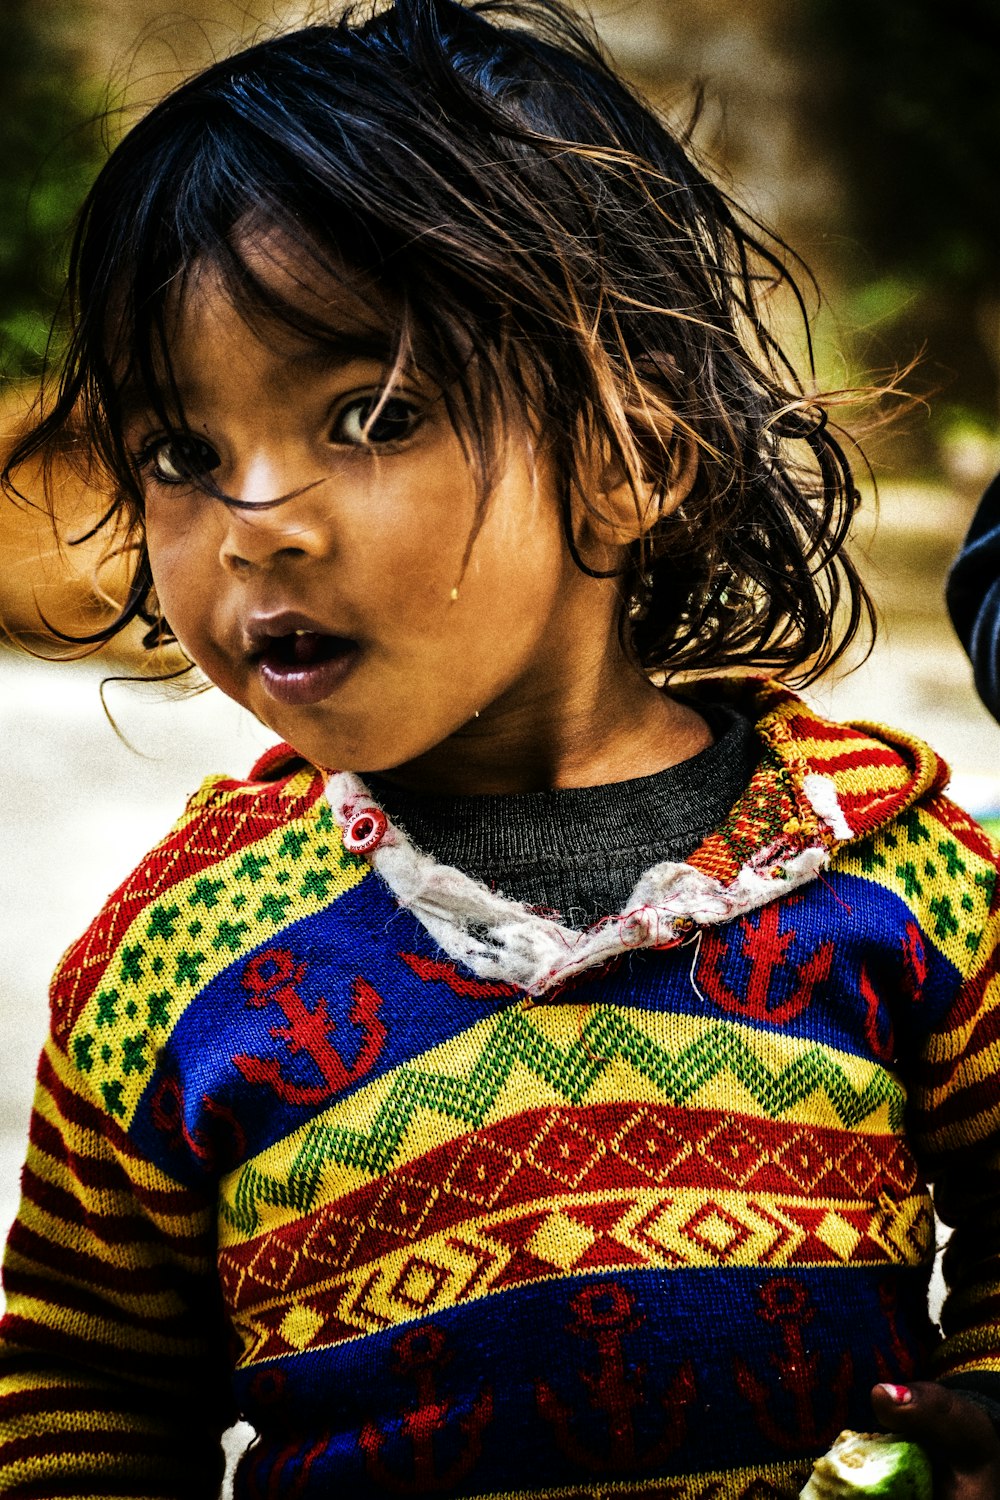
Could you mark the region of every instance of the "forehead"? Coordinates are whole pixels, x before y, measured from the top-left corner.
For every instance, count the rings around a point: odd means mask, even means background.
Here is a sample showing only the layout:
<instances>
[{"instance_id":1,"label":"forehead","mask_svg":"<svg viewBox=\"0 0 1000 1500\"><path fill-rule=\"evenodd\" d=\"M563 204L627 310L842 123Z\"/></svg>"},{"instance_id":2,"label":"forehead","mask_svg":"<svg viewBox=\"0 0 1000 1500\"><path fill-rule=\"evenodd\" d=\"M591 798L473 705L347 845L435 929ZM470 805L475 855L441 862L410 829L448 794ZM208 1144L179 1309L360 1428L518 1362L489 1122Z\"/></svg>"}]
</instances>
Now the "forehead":
<instances>
[{"instance_id":1,"label":"forehead","mask_svg":"<svg viewBox=\"0 0 1000 1500\"><path fill-rule=\"evenodd\" d=\"M333 351L339 346L360 352L386 353L398 342L402 322L400 305L372 275L353 266L307 237L298 239L273 227L257 230L250 225L236 231L226 254L203 257L183 279L167 309L166 327L168 339L198 323L210 310L227 304L236 310L250 329L281 353L306 355L318 345Z\"/></svg>"},{"instance_id":2,"label":"forehead","mask_svg":"<svg viewBox=\"0 0 1000 1500\"><path fill-rule=\"evenodd\" d=\"M146 338L139 333L116 361L118 397L124 409L176 403L178 377L197 364L204 346L225 327L229 336L259 341L277 358L295 367L326 366L364 357L390 364L413 355L413 341L399 302L370 274L355 268L306 237L297 239L276 229L239 228L227 245L206 252L173 278Z\"/></svg>"}]
</instances>

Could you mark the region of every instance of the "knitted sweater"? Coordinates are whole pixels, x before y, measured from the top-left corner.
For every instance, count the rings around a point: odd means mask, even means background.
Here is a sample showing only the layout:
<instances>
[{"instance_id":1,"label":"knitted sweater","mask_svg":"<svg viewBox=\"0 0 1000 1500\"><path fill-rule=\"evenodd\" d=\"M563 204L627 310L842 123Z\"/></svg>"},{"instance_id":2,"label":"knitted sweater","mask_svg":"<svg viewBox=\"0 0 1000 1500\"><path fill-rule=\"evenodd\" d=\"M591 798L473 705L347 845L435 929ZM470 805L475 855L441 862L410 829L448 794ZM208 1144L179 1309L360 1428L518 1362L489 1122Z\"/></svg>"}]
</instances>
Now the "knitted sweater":
<instances>
[{"instance_id":1,"label":"knitted sweater","mask_svg":"<svg viewBox=\"0 0 1000 1500\"><path fill-rule=\"evenodd\" d=\"M211 1497L219 1484L218 1432L239 1410L259 1430L235 1480L238 1497L668 1497L757 1500L795 1496L816 1456L844 1425L868 1427L870 1384L930 1373L1000 1388L1000 1304L997 1124L1000 1114L997 850L941 792L945 768L923 745L887 731L827 724L783 688L752 685L763 757L743 798L686 863L648 871L623 914L582 935L502 898L412 849L351 777L323 778L287 753L266 757L249 783L213 779L64 959L52 988L52 1033L42 1058L22 1206L6 1256L0 1492L28 1496ZM925 1312L935 1235L927 1179L952 1234L943 1338Z\"/></svg>"}]
</instances>

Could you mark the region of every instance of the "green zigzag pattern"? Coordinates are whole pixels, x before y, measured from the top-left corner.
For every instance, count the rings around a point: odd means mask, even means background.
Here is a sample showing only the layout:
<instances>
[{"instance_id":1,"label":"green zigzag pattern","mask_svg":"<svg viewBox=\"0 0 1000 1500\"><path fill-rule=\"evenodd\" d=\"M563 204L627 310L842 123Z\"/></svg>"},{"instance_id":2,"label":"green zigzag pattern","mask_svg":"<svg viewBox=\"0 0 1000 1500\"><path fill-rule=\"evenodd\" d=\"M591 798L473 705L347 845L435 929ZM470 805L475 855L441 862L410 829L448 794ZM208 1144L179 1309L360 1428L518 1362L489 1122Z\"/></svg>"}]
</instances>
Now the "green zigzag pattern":
<instances>
[{"instance_id":1,"label":"green zigzag pattern","mask_svg":"<svg viewBox=\"0 0 1000 1500\"><path fill-rule=\"evenodd\" d=\"M259 1207L263 1203L307 1213L313 1208L324 1166L330 1162L362 1169L375 1176L391 1168L404 1135L418 1108L434 1110L473 1130L481 1127L517 1062L528 1068L571 1104L580 1104L601 1074L619 1056L653 1084L670 1103L683 1106L703 1085L722 1072L731 1071L767 1115L774 1119L823 1088L841 1122L849 1129L867 1118L883 1103L888 1104L890 1129L901 1127L905 1100L903 1092L887 1073L878 1068L864 1089L858 1090L833 1055L816 1044L775 1073L749 1049L736 1027L717 1025L675 1053L661 1046L631 1024L622 1012L611 1010L591 1016L578 1039L564 1050L541 1034L516 1007L502 1014L466 1078L428 1072L413 1064L401 1066L369 1132L318 1122L309 1129L285 1176L276 1177L249 1165L241 1174L232 1205L222 1202L222 1216L246 1236L260 1227Z\"/></svg>"}]
</instances>

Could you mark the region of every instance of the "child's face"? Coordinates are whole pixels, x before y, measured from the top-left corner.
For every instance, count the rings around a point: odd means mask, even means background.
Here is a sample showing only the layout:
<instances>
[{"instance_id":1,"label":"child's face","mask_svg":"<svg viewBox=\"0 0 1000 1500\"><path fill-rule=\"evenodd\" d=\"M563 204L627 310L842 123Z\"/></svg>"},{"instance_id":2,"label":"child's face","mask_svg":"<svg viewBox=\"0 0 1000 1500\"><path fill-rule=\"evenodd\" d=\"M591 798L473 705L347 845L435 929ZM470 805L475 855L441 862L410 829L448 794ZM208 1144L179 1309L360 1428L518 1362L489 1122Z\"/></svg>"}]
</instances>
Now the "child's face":
<instances>
[{"instance_id":1,"label":"child's face","mask_svg":"<svg viewBox=\"0 0 1000 1500\"><path fill-rule=\"evenodd\" d=\"M147 411L137 410L126 425L129 444L144 460L148 549L160 604L180 642L209 679L320 766L372 771L396 768L412 783L463 790L462 764L476 761L476 785L503 791L535 778L520 768L571 732L585 700L591 713L608 671L635 674L617 647L617 585L588 577L575 566L565 543L552 474L524 432L512 435L465 571L462 563L476 515L476 478L441 399L419 375L405 375L364 432L388 372L381 354L353 351L334 361L286 328L252 329L235 308L211 268L194 279L172 326L171 359L190 430L199 442L164 432ZM343 325L358 324L361 303L341 289ZM234 505L185 480L192 471L207 475ZM277 280L295 274L279 256L267 260L266 275Z\"/></svg>"}]
</instances>

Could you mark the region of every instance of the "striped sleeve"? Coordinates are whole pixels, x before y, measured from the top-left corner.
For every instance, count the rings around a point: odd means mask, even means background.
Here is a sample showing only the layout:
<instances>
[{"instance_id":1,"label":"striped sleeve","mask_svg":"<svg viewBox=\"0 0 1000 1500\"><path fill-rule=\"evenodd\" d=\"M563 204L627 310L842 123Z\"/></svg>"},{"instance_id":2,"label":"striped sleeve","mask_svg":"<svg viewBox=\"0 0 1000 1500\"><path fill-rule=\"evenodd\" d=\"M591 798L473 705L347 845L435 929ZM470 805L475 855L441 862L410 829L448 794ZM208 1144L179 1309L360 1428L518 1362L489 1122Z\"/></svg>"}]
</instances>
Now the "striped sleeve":
<instances>
[{"instance_id":1,"label":"striped sleeve","mask_svg":"<svg viewBox=\"0 0 1000 1500\"><path fill-rule=\"evenodd\" d=\"M0 1494L23 1497L216 1497L222 1478L220 1434L231 1419L225 1400L223 1323L214 1269L214 1206L147 1163L94 1099L58 1043L50 1039L41 1059L19 1215L11 1232L3 1270L8 1309L0 1327Z\"/></svg>"},{"instance_id":2,"label":"striped sleeve","mask_svg":"<svg viewBox=\"0 0 1000 1500\"><path fill-rule=\"evenodd\" d=\"M995 870L978 875L978 883L992 882L987 920L974 945L959 994L940 1024L932 1030L925 1045L912 1100L915 1106L910 1126L926 1172L932 1182L937 1215L951 1231L942 1266L948 1291L940 1319L945 1338L936 1355L935 1375L1000 1399L1000 885Z\"/></svg>"}]
</instances>

